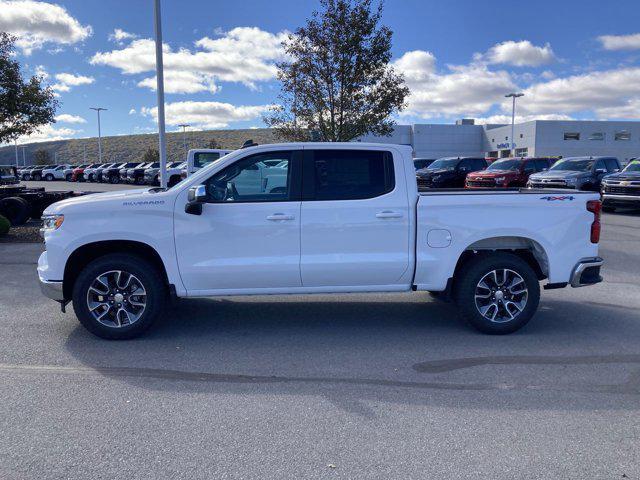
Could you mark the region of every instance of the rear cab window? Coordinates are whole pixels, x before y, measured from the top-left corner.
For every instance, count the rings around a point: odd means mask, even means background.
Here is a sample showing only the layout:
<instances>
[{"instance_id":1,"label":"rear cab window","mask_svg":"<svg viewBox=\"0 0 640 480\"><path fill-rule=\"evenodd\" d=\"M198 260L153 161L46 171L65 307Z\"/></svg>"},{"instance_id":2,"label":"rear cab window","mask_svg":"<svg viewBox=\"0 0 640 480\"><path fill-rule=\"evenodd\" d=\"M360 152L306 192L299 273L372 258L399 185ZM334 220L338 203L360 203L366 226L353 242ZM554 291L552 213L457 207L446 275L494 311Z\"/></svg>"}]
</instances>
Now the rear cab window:
<instances>
[{"instance_id":1,"label":"rear cab window","mask_svg":"<svg viewBox=\"0 0 640 480\"><path fill-rule=\"evenodd\" d=\"M388 151L376 150L337 149L305 150L303 170L303 200L315 200L319 201L338 200L356 200L374 198L392 192L395 187L395 178L392 153Z\"/></svg>"},{"instance_id":2,"label":"rear cab window","mask_svg":"<svg viewBox=\"0 0 640 480\"><path fill-rule=\"evenodd\" d=\"M195 168L202 168L207 165L217 160L221 157L221 152L196 152L194 155L194 160L193 164Z\"/></svg>"}]
</instances>

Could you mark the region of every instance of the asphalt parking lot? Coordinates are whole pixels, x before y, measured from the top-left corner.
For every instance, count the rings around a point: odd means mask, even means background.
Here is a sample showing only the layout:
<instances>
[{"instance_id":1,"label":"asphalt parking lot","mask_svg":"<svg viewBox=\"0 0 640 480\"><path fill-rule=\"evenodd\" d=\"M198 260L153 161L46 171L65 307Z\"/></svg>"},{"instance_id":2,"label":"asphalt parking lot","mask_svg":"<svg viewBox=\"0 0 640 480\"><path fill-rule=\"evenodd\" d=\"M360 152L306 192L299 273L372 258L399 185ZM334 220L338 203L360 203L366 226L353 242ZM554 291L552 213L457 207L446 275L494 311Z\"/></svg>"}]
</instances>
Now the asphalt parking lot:
<instances>
[{"instance_id":1,"label":"asphalt parking lot","mask_svg":"<svg viewBox=\"0 0 640 480\"><path fill-rule=\"evenodd\" d=\"M428 294L293 296L180 300L143 339L111 343L92 336L79 325L70 308L65 315L38 291L35 264L41 244L0 244L0 402L0 478L281 478L511 478L615 479L640 477L640 213L605 214L601 246L606 282L590 288L544 291L538 314L527 327L509 337L482 336L459 321L453 306L432 300Z\"/></svg>"}]
</instances>

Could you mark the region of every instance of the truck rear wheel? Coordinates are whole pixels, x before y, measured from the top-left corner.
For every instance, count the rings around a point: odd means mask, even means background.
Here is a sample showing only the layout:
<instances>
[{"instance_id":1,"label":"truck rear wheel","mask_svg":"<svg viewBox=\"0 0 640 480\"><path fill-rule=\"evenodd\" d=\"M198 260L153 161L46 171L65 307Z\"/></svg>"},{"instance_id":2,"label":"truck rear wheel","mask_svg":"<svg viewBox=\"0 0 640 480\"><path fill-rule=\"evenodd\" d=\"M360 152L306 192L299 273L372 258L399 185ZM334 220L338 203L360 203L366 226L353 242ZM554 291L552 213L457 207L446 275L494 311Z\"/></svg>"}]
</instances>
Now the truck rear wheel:
<instances>
[{"instance_id":1,"label":"truck rear wheel","mask_svg":"<svg viewBox=\"0 0 640 480\"><path fill-rule=\"evenodd\" d=\"M533 317L538 307L540 292L539 282L535 272L529 264L515 254L498 252L487 254L480 254L462 267L461 271L455 276L454 297L463 317L479 331L489 334L507 334L519 330Z\"/></svg>"},{"instance_id":2,"label":"truck rear wheel","mask_svg":"<svg viewBox=\"0 0 640 480\"><path fill-rule=\"evenodd\" d=\"M109 254L90 262L80 273L74 285L72 296L74 310L78 319L87 330L100 337L107 339L128 339L141 335L161 315L167 294L167 288L162 280L162 275L154 265L138 256L126 254Z\"/></svg>"}]
</instances>

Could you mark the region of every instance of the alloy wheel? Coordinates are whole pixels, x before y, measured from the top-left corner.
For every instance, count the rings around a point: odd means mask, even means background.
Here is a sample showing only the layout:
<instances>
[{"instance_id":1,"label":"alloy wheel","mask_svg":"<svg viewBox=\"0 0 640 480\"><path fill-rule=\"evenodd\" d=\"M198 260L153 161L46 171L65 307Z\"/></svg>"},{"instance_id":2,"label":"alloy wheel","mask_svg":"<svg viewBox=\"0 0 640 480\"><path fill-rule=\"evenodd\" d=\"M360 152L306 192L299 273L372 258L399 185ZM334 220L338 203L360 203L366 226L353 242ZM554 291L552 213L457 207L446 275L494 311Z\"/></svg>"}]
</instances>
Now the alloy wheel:
<instances>
[{"instance_id":1,"label":"alloy wheel","mask_svg":"<svg viewBox=\"0 0 640 480\"><path fill-rule=\"evenodd\" d=\"M528 298L528 289L525 281L522 276L515 271L510 269L495 269L485 274L476 285L475 294L475 304L478 311L484 318L496 323L502 323L512 321L523 311L526 306Z\"/></svg>"},{"instance_id":2,"label":"alloy wheel","mask_svg":"<svg viewBox=\"0 0 640 480\"><path fill-rule=\"evenodd\" d=\"M107 327L118 328L126 327L138 321L145 311L147 304L147 293L142 283L134 274L121 270L111 270L97 276L93 281L87 292L87 306L94 319Z\"/></svg>"}]
</instances>

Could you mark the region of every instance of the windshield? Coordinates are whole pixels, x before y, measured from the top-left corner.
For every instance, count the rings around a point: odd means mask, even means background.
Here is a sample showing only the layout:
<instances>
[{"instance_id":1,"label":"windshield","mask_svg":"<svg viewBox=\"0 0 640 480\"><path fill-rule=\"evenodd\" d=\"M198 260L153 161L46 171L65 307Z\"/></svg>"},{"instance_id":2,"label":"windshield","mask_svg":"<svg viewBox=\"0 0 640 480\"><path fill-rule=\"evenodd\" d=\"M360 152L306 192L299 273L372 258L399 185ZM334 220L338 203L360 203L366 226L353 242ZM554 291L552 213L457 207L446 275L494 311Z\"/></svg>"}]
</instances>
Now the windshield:
<instances>
[{"instance_id":1,"label":"windshield","mask_svg":"<svg viewBox=\"0 0 640 480\"><path fill-rule=\"evenodd\" d=\"M587 160L562 160L553 165L549 170L566 171L571 171L586 172L591 170L595 162L592 158Z\"/></svg>"},{"instance_id":2,"label":"windshield","mask_svg":"<svg viewBox=\"0 0 640 480\"><path fill-rule=\"evenodd\" d=\"M506 159L504 160L499 160L492 163L486 170L507 170L518 171L523 161L516 159Z\"/></svg>"},{"instance_id":3,"label":"windshield","mask_svg":"<svg viewBox=\"0 0 640 480\"><path fill-rule=\"evenodd\" d=\"M444 158L434 161L426 170L454 170L459 162L459 158Z\"/></svg>"},{"instance_id":4,"label":"windshield","mask_svg":"<svg viewBox=\"0 0 640 480\"><path fill-rule=\"evenodd\" d=\"M632 161L631 161L623 171L626 172L640 172L640 161L636 160Z\"/></svg>"}]
</instances>

